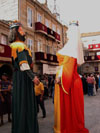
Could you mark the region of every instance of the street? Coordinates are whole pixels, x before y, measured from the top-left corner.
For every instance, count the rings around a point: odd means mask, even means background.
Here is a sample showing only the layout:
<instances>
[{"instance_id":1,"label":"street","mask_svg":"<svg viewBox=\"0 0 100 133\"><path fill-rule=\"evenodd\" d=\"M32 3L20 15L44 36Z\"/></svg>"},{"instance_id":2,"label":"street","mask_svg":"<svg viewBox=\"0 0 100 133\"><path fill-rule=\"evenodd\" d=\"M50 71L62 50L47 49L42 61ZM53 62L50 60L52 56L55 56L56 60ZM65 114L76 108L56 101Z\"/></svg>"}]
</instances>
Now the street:
<instances>
[{"instance_id":1,"label":"street","mask_svg":"<svg viewBox=\"0 0 100 133\"><path fill-rule=\"evenodd\" d=\"M85 108L85 122L86 128L88 128L90 132L91 133L100 133L100 90L98 90L98 92L96 96L90 96L86 95L84 96ZM46 101L45 99L45 104L47 112L47 117L43 119L42 117L42 113L40 109L40 112L38 116L39 126L39 131L40 129L39 133L53 133L53 129L54 115L53 116L54 112L53 114L54 111L53 106L52 99L47 99ZM5 124L1 127L0 128L0 133L11 133L11 124L7 122L7 114L6 116L5 114L4 119Z\"/></svg>"}]
</instances>

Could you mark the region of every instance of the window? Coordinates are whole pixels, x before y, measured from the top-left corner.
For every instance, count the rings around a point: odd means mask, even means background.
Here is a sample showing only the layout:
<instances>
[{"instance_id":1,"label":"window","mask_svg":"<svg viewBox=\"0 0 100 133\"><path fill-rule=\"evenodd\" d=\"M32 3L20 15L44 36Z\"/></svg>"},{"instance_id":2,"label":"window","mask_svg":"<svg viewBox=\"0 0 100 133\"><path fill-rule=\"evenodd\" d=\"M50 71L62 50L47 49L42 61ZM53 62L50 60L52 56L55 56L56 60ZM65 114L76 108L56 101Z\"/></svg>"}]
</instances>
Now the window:
<instances>
[{"instance_id":1,"label":"window","mask_svg":"<svg viewBox=\"0 0 100 133\"><path fill-rule=\"evenodd\" d=\"M93 52L89 52L89 56L94 56L96 54Z\"/></svg>"},{"instance_id":2,"label":"window","mask_svg":"<svg viewBox=\"0 0 100 133\"><path fill-rule=\"evenodd\" d=\"M51 49L51 51L52 49L51 54L54 54L54 46L52 46Z\"/></svg>"},{"instance_id":3,"label":"window","mask_svg":"<svg viewBox=\"0 0 100 133\"><path fill-rule=\"evenodd\" d=\"M27 40L27 44L28 48L32 51L30 52L33 52L33 47L32 49L33 44L33 40L29 38Z\"/></svg>"},{"instance_id":4,"label":"window","mask_svg":"<svg viewBox=\"0 0 100 133\"><path fill-rule=\"evenodd\" d=\"M28 7L27 10L27 23L28 27L32 27L32 9Z\"/></svg>"},{"instance_id":5,"label":"window","mask_svg":"<svg viewBox=\"0 0 100 133\"><path fill-rule=\"evenodd\" d=\"M48 28L49 26L49 20L45 19L45 24Z\"/></svg>"},{"instance_id":6,"label":"window","mask_svg":"<svg viewBox=\"0 0 100 133\"><path fill-rule=\"evenodd\" d=\"M56 55L58 49L56 49L58 48L53 45L52 46L52 52L50 52L54 55Z\"/></svg>"},{"instance_id":7,"label":"window","mask_svg":"<svg viewBox=\"0 0 100 133\"><path fill-rule=\"evenodd\" d=\"M37 51L39 52L43 52L42 41L40 39L37 43Z\"/></svg>"},{"instance_id":8,"label":"window","mask_svg":"<svg viewBox=\"0 0 100 133\"><path fill-rule=\"evenodd\" d=\"M60 36L61 33L59 28L57 28L57 32Z\"/></svg>"},{"instance_id":9,"label":"window","mask_svg":"<svg viewBox=\"0 0 100 133\"><path fill-rule=\"evenodd\" d=\"M37 22L42 22L42 17L38 12L37 17Z\"/></svg>"},{"instance_id":10,"label":"window","mask_svg":"<svg viewBox=\"0 0 100 133\"><path fill-rule=\"evenodd\" d=\"M88 51L84 51L84 55L87 56L89 56L89 52Z\"/></svg>"},{"instance_id":11,"label":"window","mask_svg":"<svg viewBox=\"0 0 100 133\"><path fill-rule=\"evenodd\" d=\"M3 44L7 45L8 43L8 39L6 35L1 35L1 44Z\"/></svg>"},{"instance_id":12,"label":"window","mask_svg":"<svg viewBox=\"0 0 100 133\"><path fill-rule=\"evenodd\" d=\"M49 55L50 51L50 46L46 45L46 53L48 53Z\"/></svg>"},{"instance_id":13,"label":"window","mask_svg":"<svg viewBox=\"0 0 100 133\"><path fill-rule=\"evenodd\" d=\"M58 49L53 46L52 49L52 54L55 55L56 55L57 50Z\"/></svg>"},{"instance_id":14,"label":"window","mask_svg":"<svg viewBox=\"0 0 100 133\"><path fill-rule=\"evenodd\" d=\"M52 30L56 32L56 27L53 23L52 26Z\"/></svg>"}]
</instances>

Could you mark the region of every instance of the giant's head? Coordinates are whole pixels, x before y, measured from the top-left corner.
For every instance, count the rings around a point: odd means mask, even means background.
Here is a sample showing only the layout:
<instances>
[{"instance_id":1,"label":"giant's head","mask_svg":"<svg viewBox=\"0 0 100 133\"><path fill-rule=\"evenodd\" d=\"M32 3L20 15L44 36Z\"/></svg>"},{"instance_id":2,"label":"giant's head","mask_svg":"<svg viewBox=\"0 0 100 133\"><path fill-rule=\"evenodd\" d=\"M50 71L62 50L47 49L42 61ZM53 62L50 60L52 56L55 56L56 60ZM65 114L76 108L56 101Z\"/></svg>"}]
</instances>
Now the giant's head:
<instances>
[{"instance_id":1,"label":"giant's head","mask_svg":"<svg viewBox=\"0 0 100 133\"><path fill-rule=\"evenodd\" d=\"M11 43L15 41L23 41L24 43L25 39L25 32L23 31L22 24L20 22L16 21L14 21L11 25L10 23L10 27L9 38L9 42Z\"/></svg>"}]
</instances>

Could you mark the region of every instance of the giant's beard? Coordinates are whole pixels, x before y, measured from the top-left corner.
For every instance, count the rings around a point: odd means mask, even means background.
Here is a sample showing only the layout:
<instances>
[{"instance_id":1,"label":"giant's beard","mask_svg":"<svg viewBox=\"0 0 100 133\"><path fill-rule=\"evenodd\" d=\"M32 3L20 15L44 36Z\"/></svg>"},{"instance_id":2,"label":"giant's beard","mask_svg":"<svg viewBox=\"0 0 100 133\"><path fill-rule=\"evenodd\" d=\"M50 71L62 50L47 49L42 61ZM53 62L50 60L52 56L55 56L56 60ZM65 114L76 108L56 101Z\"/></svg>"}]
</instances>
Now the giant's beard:
<instances>
[{"instance_id":1,"label":"giant's beard","mask_svg":"<svg viewBox=\"0 0 100 133\"><path fill-rule=\"evenodd\" d=\"M24 42L26 38L25 39L25 35L21 35L18 31L18 35L17 33L19 40Z\"/></svg>"}]
</instances>

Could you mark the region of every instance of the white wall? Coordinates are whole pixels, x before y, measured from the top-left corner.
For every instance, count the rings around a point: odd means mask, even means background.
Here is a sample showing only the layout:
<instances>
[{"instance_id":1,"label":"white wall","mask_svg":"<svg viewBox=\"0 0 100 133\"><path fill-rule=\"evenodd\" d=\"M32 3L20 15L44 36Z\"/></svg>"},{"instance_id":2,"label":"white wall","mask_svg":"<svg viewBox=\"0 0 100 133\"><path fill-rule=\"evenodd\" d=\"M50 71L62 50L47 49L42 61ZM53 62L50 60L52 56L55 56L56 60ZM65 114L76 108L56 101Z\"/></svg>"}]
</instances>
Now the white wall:
<instances>
[{"instance_id":1,"label":"white wall","mask_svg":"<svg viewBox=\"0 0 100 133\"><path fill-rule=\"evenodd\" d=\"M18 0L0 0L0 19L9 20L18 20Z\"/></svg>"}]
</instances>

